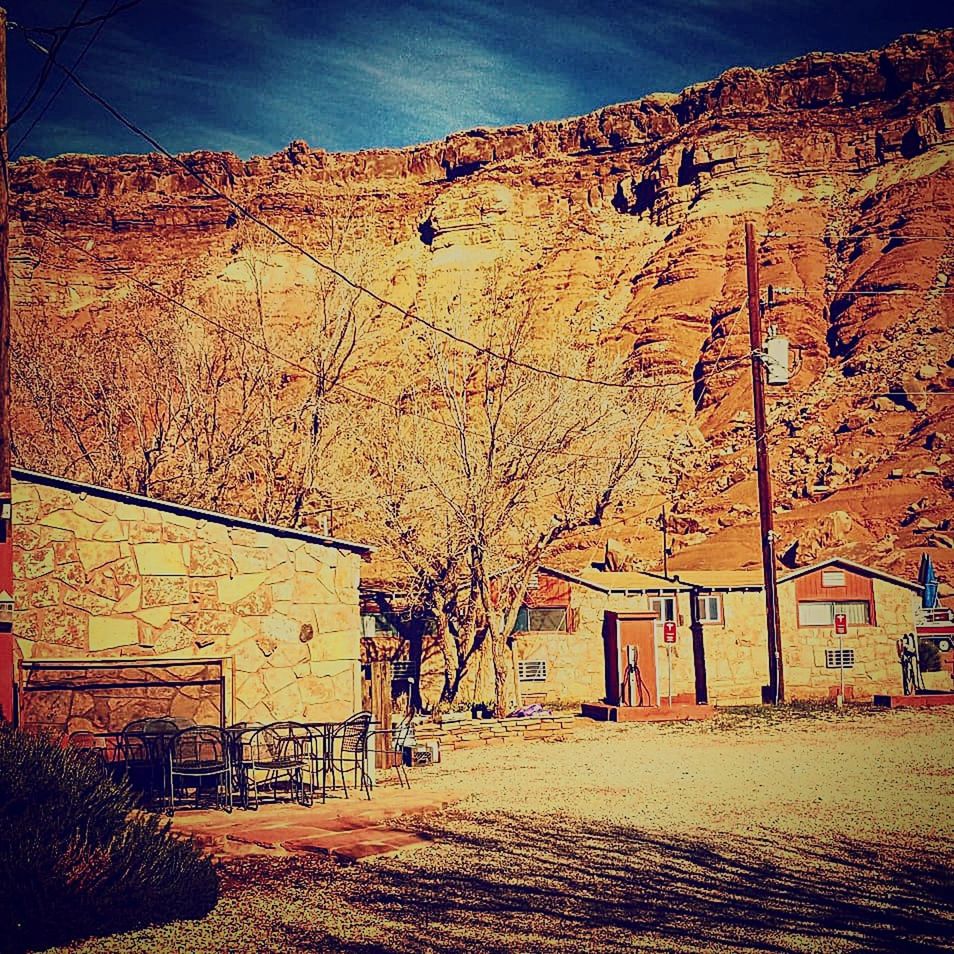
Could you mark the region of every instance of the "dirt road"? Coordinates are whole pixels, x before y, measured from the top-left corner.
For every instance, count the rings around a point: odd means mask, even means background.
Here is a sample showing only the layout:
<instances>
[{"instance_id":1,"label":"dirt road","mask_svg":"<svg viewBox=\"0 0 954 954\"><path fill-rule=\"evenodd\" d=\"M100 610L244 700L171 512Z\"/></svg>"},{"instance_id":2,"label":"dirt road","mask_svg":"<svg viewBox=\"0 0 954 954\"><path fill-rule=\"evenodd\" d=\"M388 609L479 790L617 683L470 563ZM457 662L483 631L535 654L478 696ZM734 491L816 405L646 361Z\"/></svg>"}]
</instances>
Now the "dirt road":
<instances>
[{"instance_id":1,"label":"dirt road","mask_svg":"<svg viewBox=\"0 0 954 954\"><path fill-rule=\"evenodd\" d=\"M455 811L419 821L436 839L422 850L341 869L318 860L237 862L227 876L223 900L207 919L84 944L82 951L227 951L302 950L362 952L871 951L941 951L954 947L954 711L824 713L753 711L725 713L712 723L685 725L581 725L568 743L527 742L451 754L442 765L417 772L415 785L471 791L472 796Z\"/></svg>"}]
</instances>

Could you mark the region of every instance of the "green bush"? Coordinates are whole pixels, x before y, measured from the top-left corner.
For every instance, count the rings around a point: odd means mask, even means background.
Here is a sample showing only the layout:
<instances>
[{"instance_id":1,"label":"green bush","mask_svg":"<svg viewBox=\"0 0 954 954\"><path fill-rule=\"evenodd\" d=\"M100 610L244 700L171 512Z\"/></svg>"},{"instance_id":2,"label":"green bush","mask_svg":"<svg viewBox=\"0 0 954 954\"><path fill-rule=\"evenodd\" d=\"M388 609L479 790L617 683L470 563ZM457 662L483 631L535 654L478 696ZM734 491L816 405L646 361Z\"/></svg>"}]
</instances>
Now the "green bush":
<instances>
[{"instance_id":1,"label":"green bush","mask_svg":"<svg viewBox=\"0 0 954 954\"><path fill-rule=\"evenodd\" d=\"M201 917L215 907L219 882L211 863L193 843L172 836L167 819L137 809L135 797L126 784L113 783L87 752L63 748L54 740L0 726L0 952L38 949L96 934L111 934L165 921Z\"/></svg>"}]
</instances>

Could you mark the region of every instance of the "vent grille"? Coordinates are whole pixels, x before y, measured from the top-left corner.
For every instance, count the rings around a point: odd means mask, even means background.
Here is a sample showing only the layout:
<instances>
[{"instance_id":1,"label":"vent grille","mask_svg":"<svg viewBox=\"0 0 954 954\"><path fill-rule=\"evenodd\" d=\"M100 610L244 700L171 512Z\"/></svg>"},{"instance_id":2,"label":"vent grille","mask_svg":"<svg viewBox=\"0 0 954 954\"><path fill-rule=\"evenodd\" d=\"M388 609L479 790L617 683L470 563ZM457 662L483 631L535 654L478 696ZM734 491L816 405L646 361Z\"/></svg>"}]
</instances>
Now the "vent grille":
<instances>
[{"instance_id":1,"label":"vent grille","mask_svg":"<svg viewBox=\"0 0 954 954\"><path fill-rule=\"evenodd\" d=\"M825 658L826 668L833 669L850 668L854 668L855 662L855 653L854 649L825 649Z\"/></svg>"},{"instance_id":2,"label":"vent grille","mask_svg":"<svg viewBox=\"0 0 954 954\"><path fill-rule=\"evenodd\" d=\"M544 660L528 660L524 661L518 661L518 677L521 682L544 682L547 678L547 662Z\"/></svg>"},{"instance_id":3,"label":"vent grille","mask_svg":"<svg viewBox=\"0 0 954 954\"><path fill-rule=\"evenodd\" d=\"M391 677L392 681L405 681L415 677L415 671L413 662L409 660L394 660L391 664L392 668Z\"/></svg>"}]
</instances>

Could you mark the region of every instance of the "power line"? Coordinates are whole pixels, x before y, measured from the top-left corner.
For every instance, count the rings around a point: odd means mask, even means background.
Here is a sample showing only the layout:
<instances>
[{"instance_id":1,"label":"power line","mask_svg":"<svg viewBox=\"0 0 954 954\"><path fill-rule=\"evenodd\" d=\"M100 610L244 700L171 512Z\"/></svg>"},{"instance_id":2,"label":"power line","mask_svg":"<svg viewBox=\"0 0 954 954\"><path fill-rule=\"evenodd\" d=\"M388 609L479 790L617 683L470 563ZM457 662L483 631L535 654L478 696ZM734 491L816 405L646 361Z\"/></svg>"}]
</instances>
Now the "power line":
<instances>
[{"instance_id":1,"label":"power line","mask_svg":"<svg viewBox=\"0 0 954 954\"><path fill-rule=\"evenodd\" d=\"M79 19L89 0L81 0L68 25L54 33L54 41L51 46L47 61L35 81L32 91L26 95L25 101L17 109L0 131L0 135L4 134L30 110L42 91L50 75L53 65L59 65L54 57L72 31L79 26ZM11 22L7 26L23 29L19 24Z\"/></svg>"},{"instance_id":2,"label":"power line","mask_svg":"<svg viewBox=\"0 0 954 954\"><path fill-rule=\"evenodd\" d=\"M867 395L869 397L897 397L920 396L926 396L931 397L936 396L941 397L954 395L954 389L940 389L935 391L930 390L922 391L884 391L872 392Z\"/></svg>"},{"instance_id":3,"label":"power line","mask_svg":"<svg viewBox=\"0 0 954 954\"><path fill-rule=\"evenodd\" d=\"M73 63L72 69L76 70L99 36L108 21L122 9L126 9L137 4L141 0L135 0L121 8L119 6L119 0L114 0L112 7L99 21L95 30ZM69 77L64 75L59 84L26 130L20 137L10 151L11 155L17 153L20 148L46 114L60 94L68 81Z\"/></svg>"},{"instance_id":4,"label":"power line","mask_svg":"<svg viewBox=\"0 0 954 954\"><path fill-rule=\"evenodd\" d=\"M909 288L874 290L857 290L835 291L825 293L834 298L849 297L876 297L914 294L929 297L954 294L954 287L950 288L944 287L931 289L925 288Z\"/></svg>"},{"instance_id":5,"label":"power line","mask_svg":"<svg viewBox=\"0 0 954 954\"><path fill-rule=\"evenodd\" d=\"M138 6L143 0L129 0L121 6L116 6L105 14L99 15L83 20L78 20L72 24L72 28L83 28L103 23L118 14ZM70 27L25 27L21 24L11 23L10 26L16 26L22 30L26 31L43 33L48 35L55 36L70 29Z\"/></svg>"},{"instance_id":6,"label":"power line","mask_svg":"<svg viewBox=\"0 0 954 954\"><path fill-rule=\"evenodd\" d=\"M766 238L787 237L816 238L820 235L837 237L843 240L859 238L886 238L890 240L935 241L954 242L954 236L950 235L907 233L902 234L888 229L863 232L844 233L828 229L824 229L819 232L794 232L773 230L762 232L760 236Z\"/></svg>"},{"instance_id":7,"label":"power line","mask_svg":"<svg viewBox=\"0 0 954 954\"><path fill-rule=\"evenodd\" d=\"M158 298L277 361L315 379L319 377L316 372L297 361L271 349L265 344L252 340L240 332L201 312L114 264L103 260L82 246L57 232L41 221L35 219L35 224L63 243L71 247L109 271L119 275ZM456 433L460 432L457 426L441 419L413 411L387 400L338 382L337 387L353 396L387 408L397 413L423 420ZM513 442L520 449L535 452L548 452L573 458L606 461L613 458L541 445L537 446ZM671 460L672 453L665 457L644 457L643 460ZM472 437L481 436L468 431ZM735 365L729 365L722 368L727 369Z\"/></svg>"},{"instance_id":8,"label":"power line","mask_svg":"<svg viewBox=\"0 0 954 954\"><path fill-rule=\"evenodd\" d=\"M507 364L550 378L603 387L627 390L651 390L668 389L679 386L680 382L616 382L560 372L528 363L478 344L387 299L324 262L223 191L199 173L188 163L171 153L156 139L130 120L115 107L81 81L72 70L55 60L55 55L27 35L27 41L67 75L80 90L100 105L131 131L151 145L165 157L183 169L212 193L222 199L244 216L267 231L284 244L301 254L317 266L340 280L356 291L369 297L377 303L458 343Z\"/></svg>"}]
</instances>

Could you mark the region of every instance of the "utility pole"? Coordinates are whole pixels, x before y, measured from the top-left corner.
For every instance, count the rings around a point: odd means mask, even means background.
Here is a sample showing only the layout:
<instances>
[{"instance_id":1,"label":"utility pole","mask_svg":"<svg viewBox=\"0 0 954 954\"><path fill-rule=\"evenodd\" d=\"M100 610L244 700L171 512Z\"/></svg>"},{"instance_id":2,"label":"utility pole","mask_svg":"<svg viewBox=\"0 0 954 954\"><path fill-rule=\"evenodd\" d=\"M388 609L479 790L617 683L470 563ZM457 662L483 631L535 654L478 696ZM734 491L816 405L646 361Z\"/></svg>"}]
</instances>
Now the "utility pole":
<instances>
[{"instance_id":1,"label":"utility pole","mask_svg":"<svg viewBox=\"0 0 954 954\"><path fill-rule=\"evenodd\" d=\"M10 318L8 138L6 128L8 121L6 48L7 12L0 7L0 721L13 721L14 694L12 524L12 505L10 399Z\"/></svg>"},{"instance_id":2,"label":"utility pole","mask_svg":"<svg viewBox=\"0 0 954 954\"><path fill-rule=\"evenodd\" d=\"M762 307L757 254L753 223L745 222L745 247L754 411L754 428L760 523L761 546L765 592L769 681L767 701L777 704L785 702L784 679L775 564L773 499L769 456L767 443L765 401L765 379L762 332Z\"/></svg>"}]
</instances>

